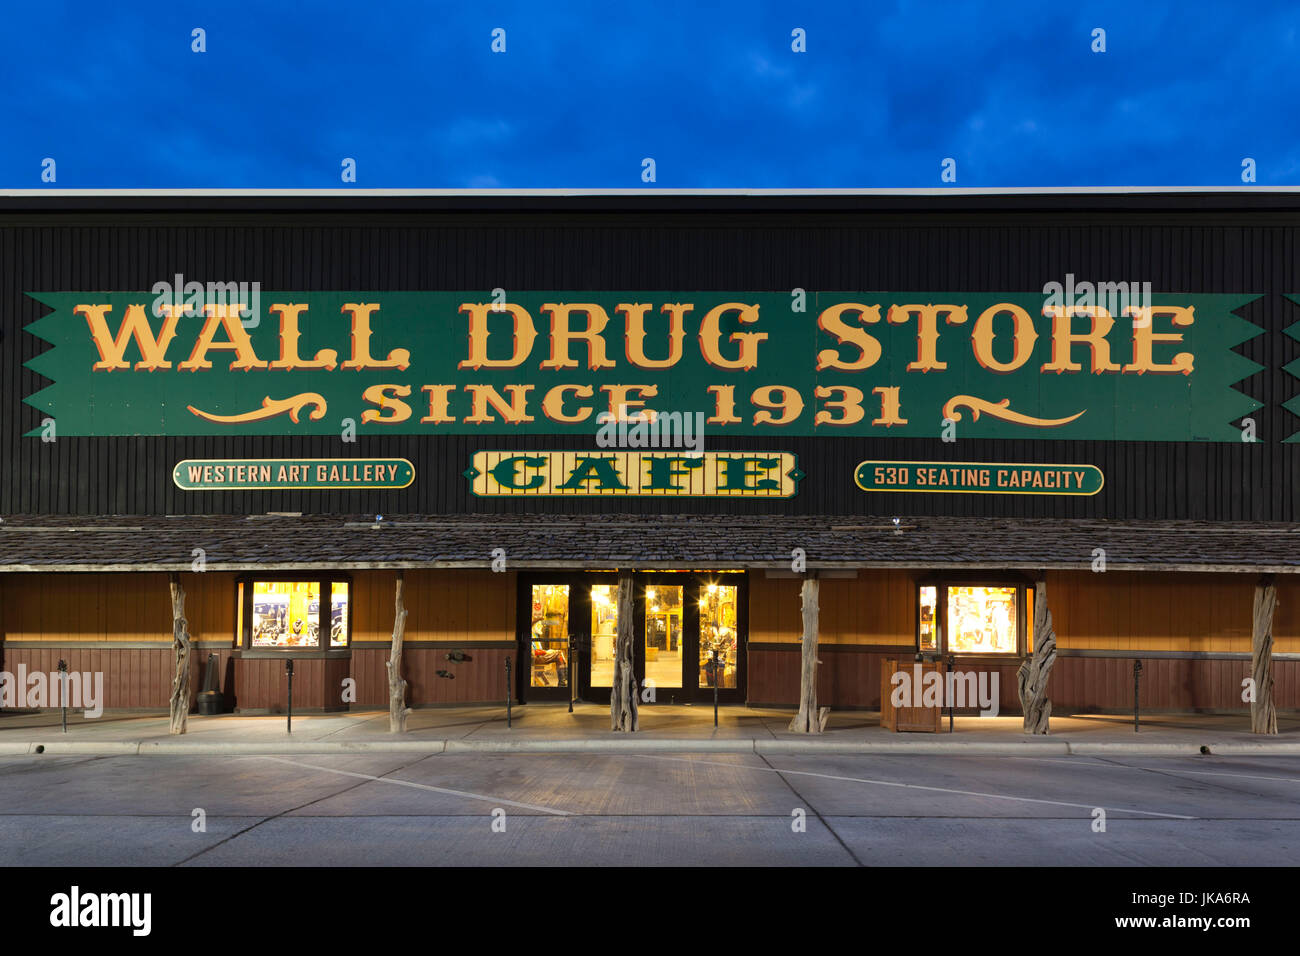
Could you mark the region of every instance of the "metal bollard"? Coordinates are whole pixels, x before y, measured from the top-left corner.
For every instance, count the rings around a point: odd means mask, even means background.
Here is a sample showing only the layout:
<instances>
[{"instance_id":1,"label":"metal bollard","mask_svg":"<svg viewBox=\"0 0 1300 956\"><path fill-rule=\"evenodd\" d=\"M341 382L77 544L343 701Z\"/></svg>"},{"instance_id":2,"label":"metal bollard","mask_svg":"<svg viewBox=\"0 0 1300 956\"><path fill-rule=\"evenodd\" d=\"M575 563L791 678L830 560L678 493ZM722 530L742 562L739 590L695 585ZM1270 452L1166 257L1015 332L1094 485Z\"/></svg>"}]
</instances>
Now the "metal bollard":
<instances>
[{"instance_id":1,"label":"metal bollard","mask_svg":"<svg viewBox=\"0 0 1300 956\"><path fill-rule=\"evenodd\" d=\"M508 655L505 660L506 690L507 727L511 728L511 702L512 698L511 689L511 660Z\"/></svg>"},{"instance_id":2,"label":"metal bollard","mask_svg":"<svg viewBox=\"0 0 1300 956\"><path fill-rule=\"evenodd\" d=\"M68 670L68 666L65 660L61 659L58 662L58 666L60 685L60 697L62 717L62 732L66 734L67 694L67 680L66 675Z\"/></svg>"},{"instance_id":3,"label":"metal bollard","mask_svg":"<svg viewBox=\"0 0 1300 956\"><path fill-rule=\"evenodd\" d=\"M717 651L713 651L714 658L713 681L714 715L714 725L716 729L718 725L718 699L719 677L719 670L721 663L717 658Z\"/></svg>"},{"instance_id":4,"label":"metal bollard","mask_svg":"<svg viewBox=\"0 0 1300 956\"><path fill-rule=\"evenodd\" d=\"M945 694L949 697L948 704L949 728L950 733L954 733L954 714L955 702L951 693L952 683L951 676L946 679L945 688ZM946 661L947 674L951 675L955 665L955 654L950 653Z\"/></svg>"},{"instance_id":5,"label":"metal bollard","mask_svg":"<svg viewBox=\"0 0 1300 956\"><path fill-rule=\"evenodd\" d=\"M1141 660L1135 660L1133 669L1134 687L1134 723L1135 733L1140 732L1140 709L1139 705L1140 677L1143 666Z\"/></svg>"},{"instance_id":6,"label":"metal bollard","mask_svg":"<svg viewBox=\"0 0 1300 956\"><path fill-rule=\"evenodd\" d=\"M287 733L291 733L292 709L292 691L294 668L294 661L291 659L286 659L287 687Z\"/></svg>"}]
</instances>

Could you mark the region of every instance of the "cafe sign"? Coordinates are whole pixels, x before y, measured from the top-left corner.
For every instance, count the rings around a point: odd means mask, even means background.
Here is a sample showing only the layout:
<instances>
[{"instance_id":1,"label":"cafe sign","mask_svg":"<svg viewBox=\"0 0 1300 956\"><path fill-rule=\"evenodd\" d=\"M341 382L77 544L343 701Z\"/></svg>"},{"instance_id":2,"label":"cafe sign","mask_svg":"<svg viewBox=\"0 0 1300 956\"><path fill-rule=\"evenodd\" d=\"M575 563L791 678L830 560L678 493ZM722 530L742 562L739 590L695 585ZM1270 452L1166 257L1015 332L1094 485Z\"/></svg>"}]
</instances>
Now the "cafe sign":
<instances>
[{"instance_id":1,"label":"cafe sign","mask_svg":"<svg viewBox=\"0 0 1300 956\"><path fill-rule=\"evenodd\" d=\"M629 421L664 414L700 415L709 436L939 437L945 427L966 438L1240 442L1236 421L1260 405L1233 387L1261 367L1233 350L1262 330L1233 313L1255 296L1214 294L1155 294L1122 309L1093 302L1055 302L1039 293L879 292L489 291L260 291L256 302L178 303L143 292L29 292L49 312L25 328L52 347L24 363L50 383L25 399L64 436L334 435L536 434L594 434L610 416Z\"/></svg>"},{"instance_id":2,"label":"cafe sign","mask_svg":"<svg viewBox=\"0 0 1300 956\"><path fill-rule=\"evenodd\" d=\"M172 475L177 488L188 491L400 489L414 482L415 470L412 462L402 458L367 459L361 458L337 459L299 458L286 459L184 460L176 463Z\"/></svg>"},{"instance_id":3,"label":"cafe sign","mask_svg":"<svg viewBox=\"0 0 1300 956\"><path fill-rule=\"evenodd\" d=\"M798 468L795 454L760 452L641 452L481 451L474 454L470 467L464 472L474 494L485 497L596 496L791 498L804 474Z\"/></svg>"},{"instance_id":4,"label":"cafe sign","mask_svg":"<svg viewBox=\"0 0 1300 956\"><path fill-rule=\"evenodd\" d=\"M1060 464L899 461L872 461L863 461L855 470L855 483L865 492L912 492L1090 496L1098 493L1105 483L1101 470L1092 465Z\"/></svg>"}]
</instances>

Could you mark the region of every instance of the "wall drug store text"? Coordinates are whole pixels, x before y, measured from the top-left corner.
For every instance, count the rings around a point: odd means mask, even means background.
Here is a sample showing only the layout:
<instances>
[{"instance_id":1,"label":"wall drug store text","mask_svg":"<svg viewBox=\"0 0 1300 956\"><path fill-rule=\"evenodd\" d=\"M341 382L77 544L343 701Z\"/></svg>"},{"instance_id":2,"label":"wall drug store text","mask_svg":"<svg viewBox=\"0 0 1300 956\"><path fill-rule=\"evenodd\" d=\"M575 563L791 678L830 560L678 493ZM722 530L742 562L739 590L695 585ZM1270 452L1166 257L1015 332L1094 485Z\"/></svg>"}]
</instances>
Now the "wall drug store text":
<instances>
[{"instance_id":1,"label":"wall drug store text","mask_svg":"<svg viewBox=\"0 0 1300 956\"><path fill-rule=\"evenodd\" d=\"M807 313L792 313L788 296L778 293L520 293L502 305L475 293L262 292L268 315L253 328L244 326L238 302L190 318L171 306L154 318L143 293L39 293L31 296L55 310L26 328L54 346L26 364L55 383L24 400L57 419L60 435L330 434L351 417L363 434L590 433L602 412L652 416L658 408L703 413L711 431L723 434L854 435L880 434L934 437L945 417L958 422L967 437L1040 437L1173 441L1234 441L1240 433L1230 422L1259 406L1231 386L1259 367L1231 350L1261 330L1232 313L1254 296L1165 295L1118 318L1101 306L1044 305L1041 294L815 293Z\"/></svg>"}]
</instances>

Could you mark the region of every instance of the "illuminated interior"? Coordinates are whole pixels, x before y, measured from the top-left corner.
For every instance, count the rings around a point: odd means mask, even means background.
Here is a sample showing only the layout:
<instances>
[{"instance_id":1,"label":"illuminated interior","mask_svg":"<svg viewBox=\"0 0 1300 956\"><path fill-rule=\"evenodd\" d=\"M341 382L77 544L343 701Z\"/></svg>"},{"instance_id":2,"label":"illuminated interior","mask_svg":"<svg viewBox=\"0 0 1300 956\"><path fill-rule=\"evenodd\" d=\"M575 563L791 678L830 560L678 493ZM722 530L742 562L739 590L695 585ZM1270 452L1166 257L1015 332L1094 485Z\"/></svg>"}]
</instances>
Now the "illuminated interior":
<instances>
[{"instance_id":1,"label":"illuminated interior","mask_svg":"<svg viewBox=\"0 0 1300 956\"><path fill-rule=\"evenodd\" d=\"M937 586L924 586L919 589L920 595L919 648L921 652L937 652L939 648L936 623L938 618L937 601Z\"/></svg>"},{"instance_id":2,"label":"illuminated interior","mask_svg":"<svg viewBox=\"0 0 1300 956\"><path fill-rule=\"evenodd\" d=\"M345 582L334 582L331 586L332 595L331 600L331 627L329 644L331 648L345 647L347 643L349 603L349 585Z\"/></svg>"},{"instance_id":3,"label":"illuminated interior","mask_svg":"<svg viewBox=\"0 0 1300 956\"><path fill-rule=\"evenodd\" d=\"M635 654L638 680L644 686L670 690L690 688L736 690L741 688L739 626L742 579L730 573L693 575L695 584L680 576L674 579L641 578L636 587L636 622L633 639L642 642ZM620 612L620 585L607 578L560 584L530 584L531 608L531 661L530 686L538 688L566 688L571 678L579 689L607 690L613 683ZM582 650L574 661L569 660L571 631L580 636ZM570 663L582 666L569 678ZM583 619L570 621L570 609Z\"/></svg>"},{"instance_id":4,"label":"illuminated interior","mask_svg":"<svg viewBox=\"0 0 1300 956\"><path fill-rule=\"evenodd\" d=\"M531 687L548 687L567 686L568 680L569 586L564 584L532 585L531 662Z\"/></svg>"},{"instance_id":5,"label":"illuminated interior","mask_svg":"<svg viewBox=\"0 0 1300 956\"><path fill-rule=\"evenodd\" d=\"M699 687L735 688L737 659L737 616L738 588L733 585L722 585L715 582L709 582L700 589ZM711 679L716 667L716 681Z\"/></svg>"},{"instance_id":6,"label":"illuminated interior","mask_svg":"<svg viewBox=\"0 0 1300 956\"><path fill-rule=\"evenodd\" d=\"M682 642L683 586L679 585L648 586L645 592L645 676L647 684L659 688L682 688Z\"/></svg>"},{"instance_id":7,"label":"illuminated interior","mask_svg":"<svg viewBox=\"0 0 1300 956\"><path fill-rule=\"evenodd\" d=\"M251 646L255 648L316 648L320 646L319 631L320 581L272 582L258 581L253 583L252 633Z\"/></svg>"},{"instance_id":8,"label":"illuminated interior","mask_svg":"<svg viewBox=\"0 0 1300 956\"><path fill-rule=\"evenodd\" d=\"M609 584L592 585L591 592L592 617L591 628L592 642L591 646L590 683L591 687L608 687L612 685L614 662L614 651L617 634L618 610L618 586Z\"/></svg>"},{"instance_id":9,"label":"illuminated interior","mask_svg":"<svg viewBox=\"0 0 1300 956\"><path fill-rule=\"evenodd\" d=\"M962 653L1017 654L1017 587L949 586L947 590L947 647L950 652Z\"/></svg>"}]
</instances>

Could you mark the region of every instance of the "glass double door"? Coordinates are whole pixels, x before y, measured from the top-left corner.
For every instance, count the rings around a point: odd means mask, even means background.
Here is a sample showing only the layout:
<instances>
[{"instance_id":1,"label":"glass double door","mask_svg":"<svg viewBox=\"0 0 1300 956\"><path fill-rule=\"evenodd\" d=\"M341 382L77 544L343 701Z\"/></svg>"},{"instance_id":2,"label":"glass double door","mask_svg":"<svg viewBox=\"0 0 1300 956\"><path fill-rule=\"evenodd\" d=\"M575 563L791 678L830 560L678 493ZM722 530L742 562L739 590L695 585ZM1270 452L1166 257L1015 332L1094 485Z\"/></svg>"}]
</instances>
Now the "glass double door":
<instances>
[{"instance_id":1,"label":"glass double door","mask_svg":"<svg viewBox=\"0 0 1300 956\"><path fill-rule=\"evenodd\" d=\"M643 573L634 575L632 604L633 665L643 704L684 702L711 698L716 683L721 701L744 701L745 574L737 572ZM520 699L608 701L614 674L615 651L619 632L620 596L617 576L612 574L521 575L521 648Z\"/></svg>"}]
</instances>

